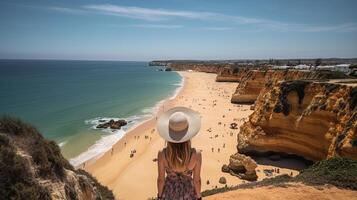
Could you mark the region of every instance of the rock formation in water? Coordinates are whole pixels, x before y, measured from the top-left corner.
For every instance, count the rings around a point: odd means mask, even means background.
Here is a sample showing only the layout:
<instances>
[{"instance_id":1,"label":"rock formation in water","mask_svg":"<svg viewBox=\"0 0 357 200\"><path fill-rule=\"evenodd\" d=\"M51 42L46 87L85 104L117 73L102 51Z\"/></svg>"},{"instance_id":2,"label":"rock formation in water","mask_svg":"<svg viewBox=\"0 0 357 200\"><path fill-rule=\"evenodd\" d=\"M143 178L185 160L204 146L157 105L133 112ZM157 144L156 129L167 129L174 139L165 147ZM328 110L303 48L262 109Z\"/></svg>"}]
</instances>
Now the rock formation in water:
<instances>
[{"instance_id":1,"label":"rock formation in water","mask_svg":"<svg viewBox=\"0 0 357 200\"><path fill-rule=\"evenodd\" d=\"M118 120L116 121L112 119L108 122L102 123L96 126L96 128L104 128L104 129L108 128L113 129L121 129L121 127L127 125L127 122L124 120Z\"/></svg>"},{"instance_id":2,"label":"rock formation in water","mask_svg":"<svg viewBox=\"0 0 357 200\"><path fill-rule=\"evenodd\" d=\"M241 77L240 83L237 88L235 93L232 96L231 101L232 103L251 104L255 102L259 95L261 90L267 85L275 85L278 81L287 80L316 79L346 78L347 76L341 73L326 71L319 71L297 70L251 70L247 72L243 71Z\"/></svg>"},{"instance_id":3,"label":"rock formation in water","mask_svg":"<svg viewBox=\"0 0 357 200\"><path fill-rule=\"evenodd\" d=\"M96 179L83 170L75 170L61 154L60 150L55 142L44 139L36 129L18 120L5 117L0 119L0 199L39 199L43 200L52 199L72 199L87 200L114 199L113 193L106 187L98 183Z\"/></svg>"},{"instance_id":4,"label":"rock formation in water","mask_svg":"<svg viewBox=\"0 0 357 200\"><path fill-rule=\"evenodd\" d=\"M173 70L169 67L166 67L165 70L167 72L171 71Z\"/></svg>"},{"instance_id":5,"label":"rock formation in water","mask_svg":"<svg viewBox=\"0 0 357 200\"><path fill-rule=\"evenodd\" d=\"M281 152L303 156L305 158L312 161L321 160L329 157L338 156L357 159L357 85L356 80L353 82L344 81L338 82L337 80L324 82L301 80L295 81L283 81L276 84L267 85L261 93L256 102L255 109L248 122L244 123L241 127L238 136L238 149L239 153L265 152L266 151Z\"/></svg>"}]
</instances>

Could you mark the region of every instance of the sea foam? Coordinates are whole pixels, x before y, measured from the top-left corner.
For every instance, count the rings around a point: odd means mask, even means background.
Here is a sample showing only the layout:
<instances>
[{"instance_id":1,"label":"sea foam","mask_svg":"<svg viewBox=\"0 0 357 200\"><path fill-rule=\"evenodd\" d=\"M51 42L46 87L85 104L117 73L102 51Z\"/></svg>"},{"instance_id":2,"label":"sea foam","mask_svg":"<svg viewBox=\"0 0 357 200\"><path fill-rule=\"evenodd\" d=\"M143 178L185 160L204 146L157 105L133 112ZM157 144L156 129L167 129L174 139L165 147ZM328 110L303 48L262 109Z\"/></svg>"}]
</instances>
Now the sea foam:
<instances>
[{"instance_id":1,"label":"sea foam","mask_svg":"<svg viewBox=\"0 0 357 200\"><path fill-rule=\"evenodd\" d=\"M95 128L101 123L104 123L110 120L119 120L124 118L111 117L99 117L87 120L86 119L84 123L90 126L91 129L103 131L105 133L95 144L88 148L88 150L73 158L69 160L71 164L76 167L91 159L97 159L103 155L106 152L111 149L113 145L117 143L127 132L141 124L155 115L159 110L165 102L165 101L174 99L182 89L184 85L184 79L180 74L181 78L181 83L175 83L175 86L180 86L175 89L175 91L165 99L158 102L152 107L147 107L142 110L140 115L134 115L124 119L129 123L127 125L122 127L120 130L110 129L111 128L103 129L99 129Z\"/></svg>"},{"instance_id":2,"label":"sea foam","mask_svg":"<svg viewBox=\"0 0 357 200\"><path fill-rule=\"evenodd\" d=\"M117 142L124 136L125 132L126 131L120 130L116 130L115 133L107 135L104 136L93 145L86 151L77 156L77 157L70 159L70 163L74 166L77 167L88 160L97 158L101 156L107 151L111 149L113 145Z\"/></svg>"}]
</instances>

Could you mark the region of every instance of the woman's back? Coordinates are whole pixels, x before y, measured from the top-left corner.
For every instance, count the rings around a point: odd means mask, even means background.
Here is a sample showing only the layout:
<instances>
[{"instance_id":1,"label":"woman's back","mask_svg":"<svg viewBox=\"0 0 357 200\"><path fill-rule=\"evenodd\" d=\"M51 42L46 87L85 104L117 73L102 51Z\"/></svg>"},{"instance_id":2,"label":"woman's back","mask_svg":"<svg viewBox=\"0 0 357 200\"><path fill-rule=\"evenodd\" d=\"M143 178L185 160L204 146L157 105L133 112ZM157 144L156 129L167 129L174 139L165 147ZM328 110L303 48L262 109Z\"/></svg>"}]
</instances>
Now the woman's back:
<instances>
[{"instance_id":1,"label":"woman's back","mask_svg":"<svg viewBox=\"0 0 357 200\"><path fill-rule=\"evenodd\" d=\"M188 161L181 167L180 168L176 167L170 165L168 160L167 157L167 149L165 148L161 151L163 155L163 159L166 171L168 171L178 173L183 173L188 172L193 170L197 161L197 156L198 156L195 148L191 148L190 153L190 155Z\"/></svg>"},{"instance_id":2,"label":"woman's back","mask_svg":"<svg viewBox=\"0 0 357 200\"><path fill-rule=\"evenodd\" d=\"M195 169L199 164L200 168L201 154L192 147L190 151L190 156L187 162L180 168L174 168L169 162L167 150L166 148L159 152L158 159L159 165L162 165L166 174L163 193L162 194L162 199L176 199L193 200L197 199L197 193L195 187L195 180L194 182L195 176L199 178L199 170Z\"/></svg>"}]
</instances>

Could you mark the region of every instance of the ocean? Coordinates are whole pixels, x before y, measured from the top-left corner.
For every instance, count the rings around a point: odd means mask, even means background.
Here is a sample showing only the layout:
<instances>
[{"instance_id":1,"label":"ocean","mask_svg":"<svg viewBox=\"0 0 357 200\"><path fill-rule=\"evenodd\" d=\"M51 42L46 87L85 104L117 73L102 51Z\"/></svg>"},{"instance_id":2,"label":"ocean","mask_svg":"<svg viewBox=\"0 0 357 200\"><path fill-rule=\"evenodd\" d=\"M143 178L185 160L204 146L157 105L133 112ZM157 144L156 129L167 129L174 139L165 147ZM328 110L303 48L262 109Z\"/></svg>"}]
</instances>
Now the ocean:
<instances>
[{"instance_id":1,"label":"ocean","mask_svg":"<svg viewBox=\"0 0 357 200\"><path fill-rule=\"evenodd\" d=\"M74 165L78 165L88 159L99 155L106 151L124 135L127 130L139 123L151 117L156 108L166 99L174 96L182 85L182 78L178 73L160 71L155 67L149 67L147 62L99 61L68 61L46 60L0 60L0 115L7 115L16 117L35 126L47 139L54 140L61 148L63 154ZM126 119L129 123L120 130L100 129L95 128L99 121L110 119Z\"/></svg>"}]
</instances>

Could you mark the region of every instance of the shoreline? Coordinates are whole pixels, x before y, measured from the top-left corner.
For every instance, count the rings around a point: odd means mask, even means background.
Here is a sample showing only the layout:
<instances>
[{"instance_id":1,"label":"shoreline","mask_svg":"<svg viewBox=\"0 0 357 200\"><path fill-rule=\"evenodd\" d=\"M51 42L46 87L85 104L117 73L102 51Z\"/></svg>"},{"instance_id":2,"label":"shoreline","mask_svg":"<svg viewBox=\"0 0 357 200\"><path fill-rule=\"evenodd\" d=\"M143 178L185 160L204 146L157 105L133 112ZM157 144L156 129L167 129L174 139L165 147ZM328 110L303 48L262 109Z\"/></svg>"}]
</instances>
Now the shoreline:
<instances>
[{"instance_id":1,"label":"shoreline","mask_svg":"<svg viewBox=\"0 0 357 200\"><path fill-rule=\"evenodd\" d=\"M128 134L138 127L155 118L159 113L164 104L175 99L180 93L183 89L185 85L185 77L178 72L173 72L178 74L181 78L179 85L174 91L174 92L164 99L159 101L152 107L148 108L143 108L152 110L146 114L139 115L139 120L133 125L126 130L121 129L117 130L98 130L104 132L113 131L111 134L103 136L92 145L85 151L81 153L75 157L69 159L70 163L76 168L80 168L86 165L86 163L92 163L94 162L108 152ZM97 145L106 149L99 152L98 153L96 147ZM86 120L86 123L91 124L88 122L98 119ZM114 142L107 138L115 140ZM110 144L108 146L107 144L109 140ZM113 117L109 119L114 119ZM127 118L131 118L131 116ZM114 118L117 120L118 118ZM91 125L96 126L92 124Z\"/></svg>"}]
</instances>

